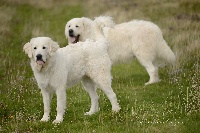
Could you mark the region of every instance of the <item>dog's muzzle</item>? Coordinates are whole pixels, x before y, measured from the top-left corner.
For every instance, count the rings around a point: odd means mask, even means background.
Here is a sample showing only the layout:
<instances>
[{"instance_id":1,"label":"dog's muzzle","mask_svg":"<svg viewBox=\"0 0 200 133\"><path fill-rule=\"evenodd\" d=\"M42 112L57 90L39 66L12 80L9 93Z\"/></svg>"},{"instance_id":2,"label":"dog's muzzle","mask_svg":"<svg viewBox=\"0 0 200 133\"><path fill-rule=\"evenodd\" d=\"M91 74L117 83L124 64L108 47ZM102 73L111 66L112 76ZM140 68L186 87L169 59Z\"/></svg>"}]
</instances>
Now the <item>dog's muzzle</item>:
<instances>
[{"instance_id":1,"label":"dog's muzzle","mask_svg":"<svg viewBox=\"0 0 200 133\"><path fill-rule=\"evenodd\" d=\"M75 32L71 29L69 29L69 39L68 37L69 41L69 42L73 43L77 43L79 40L80 35L75 36L74 33Z\"/></svg>"},{"instance_id":2,"label":"dog's muzzle","mask_svg":"<svg viewBox=\"0 0 200 133\"><path fill-rule=\"evenodd\" d=\"M38 65L44 65L45 62L43 61L42 56L41 54L37 54L36 57L36 61Z\"/></svg>"}]
</instances>

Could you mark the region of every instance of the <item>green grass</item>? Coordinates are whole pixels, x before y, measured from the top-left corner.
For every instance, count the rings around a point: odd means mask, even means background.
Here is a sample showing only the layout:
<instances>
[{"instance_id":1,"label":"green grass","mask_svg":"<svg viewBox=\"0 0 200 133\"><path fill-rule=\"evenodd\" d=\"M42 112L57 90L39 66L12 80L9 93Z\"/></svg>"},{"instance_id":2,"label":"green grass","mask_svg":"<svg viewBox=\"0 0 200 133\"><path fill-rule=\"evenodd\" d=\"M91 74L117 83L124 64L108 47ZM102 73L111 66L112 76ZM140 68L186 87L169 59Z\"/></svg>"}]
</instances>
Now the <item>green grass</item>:
<instances>
[{"instance_id":1,"label":"green grass","mask_svg":"<svg viewBox=\"0 0 200 133\"><path fill-rule=\"evenodd\" d=\"M148 1L142 2L138 0L133 2L128 0L123 2L119 2L117 6L111 1L104 6L98 1L92 4L90 0L84 3L77 1L66 2L63 0L43 3L47 0L42 0L37 2L20 0L16 2L12 0L2 0L0 3L0 49L0 132L46 132L50 133L59 132L70 132L75 133L80 132L87 133L91 132L96 133L112 133L155 132L185 132L196 133L200 132L200 71L199 64L200 54L199 50L200 34L199 17L200 2L183 0L174 2L172 1L164 1L164 4L157 0ZM112 70L112 74L113 78L112 85L114 91L117 95L121 108L121 112L114 114L111 111L111 106L105 94L98 90L100 98L99 102L101 110L97 113L91 116L84 116L84 112L88 111L90 107L90 99L88 95L82 88L80 84L67 91L67 108L63 123L56 125L51 124L56 114L56 97L53 98L50 122L40 122L43 112L42 96L35 80L29 64L29 60L22 50L23 45L33 37L40 36L48 36L52 38L62 46L66 46L67 42L64 33L64 28L67 21L72 18L86 16L97 16L108 13L113 14L117 21L125 20L127 21L131 18L150 20L159 25L163 31L164 37L177 56L177 63L175 68L165 67L160 69L159 73L162 80L156 84L144 86L144 83L148 81L149 77L145 70L136 60L129 64L125 64L114 66ZM128 14L122 18L123 12ZM122 13L116 16L115 12Z\"/></svg>"}]
</instances>

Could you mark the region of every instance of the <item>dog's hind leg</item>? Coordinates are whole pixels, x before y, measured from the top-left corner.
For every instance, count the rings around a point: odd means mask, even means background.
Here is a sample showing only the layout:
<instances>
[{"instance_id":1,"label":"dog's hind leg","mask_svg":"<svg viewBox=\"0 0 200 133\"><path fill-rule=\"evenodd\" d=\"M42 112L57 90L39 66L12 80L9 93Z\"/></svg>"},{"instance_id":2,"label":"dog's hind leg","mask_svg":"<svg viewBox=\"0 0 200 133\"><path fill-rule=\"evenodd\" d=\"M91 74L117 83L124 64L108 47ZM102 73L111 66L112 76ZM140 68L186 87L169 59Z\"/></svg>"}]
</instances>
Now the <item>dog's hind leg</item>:
<instances>
[{"instance_id":1,"label":"dog's hind leg","mask_svg":"<svg viewBox=\"0 0 200 133\"><path fill-rule=\"evenodd\" d=\"M114 112L118 112L120 109L119 103L117 102L117 98L115 93L113 91L111 87L111 78L110 74L109 74L102 70L102 73L100 70L99 73L94 79L95 84L97 84L100 88L106 95L110 101L112 106L112 111Z\"/></svg>"},{"instance_id":2,"label":"dog's hind leg","mask_svg":"<svg viewBox=\"0 0 200 133\"><path fill-rule=\"evenodd\" d=\"M82 85L83 85L85 89L88 93L91 99L91 107L89 111L84 114L86 115L91 115L99 111L99 102L98 104L99 97L96 92L96 87L93 81L88 77L84 77L82 80Z\"/></svg>"},{"instance_id":3,"label":"dog's hind leg","mask_svg":"<svg viewBox=\"0 0 200 133\"><path fill-rule=\"evenodd\" d=\"M139 62L143 65L148 73L150 78L148 82L144 84L146 85L154 83L159 82L158 69L158 67L153 65L152 61L145 60L140 58L138 58Z\"/></svg>"}]
</instances>

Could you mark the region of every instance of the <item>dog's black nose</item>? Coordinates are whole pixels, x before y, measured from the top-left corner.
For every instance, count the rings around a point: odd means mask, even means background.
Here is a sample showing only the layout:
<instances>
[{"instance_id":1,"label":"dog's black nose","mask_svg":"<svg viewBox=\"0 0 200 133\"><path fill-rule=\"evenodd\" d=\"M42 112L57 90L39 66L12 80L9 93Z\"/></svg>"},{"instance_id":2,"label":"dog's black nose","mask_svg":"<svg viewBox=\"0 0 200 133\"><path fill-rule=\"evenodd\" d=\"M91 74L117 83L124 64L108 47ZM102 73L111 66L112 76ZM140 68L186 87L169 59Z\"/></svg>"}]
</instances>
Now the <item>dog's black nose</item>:
<instances>
[{"instance_id":1,"label":"dog's black nose","mask_svg":"<svg viewBox=\"0 0 200 133\"><path fill-rule=\"evenodd\" d=\"M41 54L37 54L36 56L37 60L41 60L42 59L42 55Z\"/></svg>"},{"instance_id":2,"label":"dog's black nose","mask_svg":"<svg viewBox=\"0 0 200 133\"><path fill-rule=\"evenodd\" d=\"M69 29L69 35L72 35L73 34L73 30L71 29Z\"/></svg>"}]
</instances>

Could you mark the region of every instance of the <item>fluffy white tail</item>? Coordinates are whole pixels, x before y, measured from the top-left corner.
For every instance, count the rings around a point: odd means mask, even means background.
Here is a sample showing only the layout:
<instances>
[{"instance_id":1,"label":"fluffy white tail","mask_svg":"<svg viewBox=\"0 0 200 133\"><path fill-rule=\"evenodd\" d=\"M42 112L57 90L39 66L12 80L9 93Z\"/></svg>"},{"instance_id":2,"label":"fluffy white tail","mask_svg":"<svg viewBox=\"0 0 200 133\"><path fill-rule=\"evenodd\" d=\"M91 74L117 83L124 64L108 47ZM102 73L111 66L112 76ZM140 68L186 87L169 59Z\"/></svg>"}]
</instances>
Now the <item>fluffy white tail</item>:
<instances>
[{"instance_id":1,"label":"fluffy white tail","mask_svg":"<svg viewBox=\"0 0 200 133\"><path fill-rule=\"evenodd\" d=\"M95 17L94 22L95 22L102 28L107 27L111 27L112 29L115 25L115 24L112 17L106 16L98 16L100 17Z\"/></svg>"},{"instance_id":2,"label":"fluffy white tail","mask_svg":"<svg viewBox=\"0 0 200 133\"><path fill-rule=\"evenodd\" d=\"M101 16L96 18L95 17L93 30L94 40L107 44L106 38L105 37L103 33L103 28L109 26L114 26L114 22L113 22L111 17L105 17Z\"/></svg>"},{"instance_id":3,"label":"fluffy white tail","mask_svg":"<svg viewBox=\"0 0 200 133\"><path fill-rule=\"evenodd\" d=\"M160 49L158 52L160 57L164 59L168 64L175 65L176 59L175 55L165 41L164 40L162 44L161 44L159 49Z\"/></svg>"}]
</instances>

